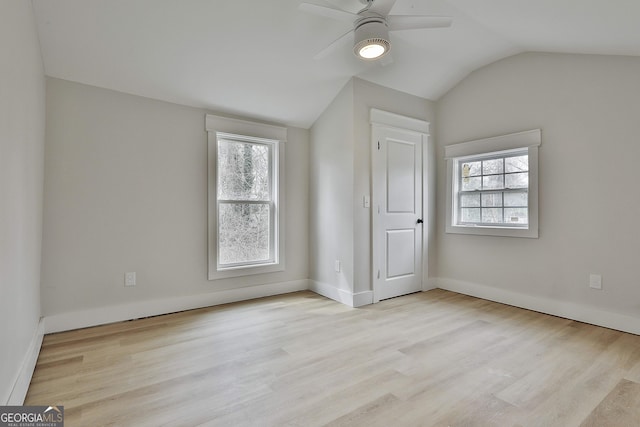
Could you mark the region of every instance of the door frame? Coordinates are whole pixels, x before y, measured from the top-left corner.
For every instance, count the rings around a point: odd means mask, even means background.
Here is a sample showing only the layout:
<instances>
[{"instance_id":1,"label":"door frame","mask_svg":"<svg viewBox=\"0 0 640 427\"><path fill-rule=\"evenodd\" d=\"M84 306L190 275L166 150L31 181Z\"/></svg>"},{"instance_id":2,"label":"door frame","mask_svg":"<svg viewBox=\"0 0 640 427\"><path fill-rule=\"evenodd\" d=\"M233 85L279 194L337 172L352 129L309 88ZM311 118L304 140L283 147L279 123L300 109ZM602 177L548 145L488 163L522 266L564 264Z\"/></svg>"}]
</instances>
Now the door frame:
<instances>
[{"instance_id":1,"label":"door frame","mask_svg":"<svg viewBox=\"0 0 640 427\"><path fill-rule=\"evenodd\" d=\"M375 157L379 142L377 136L378 132L383 129L390 129L417 134L421 135L422 153L422 216L424 221L421 234L422 248L422 274L420 278L421 289L425 289L425 277L428 277L427 263L428 249L428 233L430 224L429 217L428 189L430 184L427 178L432 174L425 169L431 165L429 155L431 151L429 141L429 131L430 123L425 121L373 108L370 111L371 135L371 231L372 250L371 268L373 303L380 302L380 278L378 272L380 268L380 264L383 260L379 259L382 243L379 238L379 232L380 222L378 213L379 203L375 176L379 171L376 164Z\"/></svg>"}]
</instances>

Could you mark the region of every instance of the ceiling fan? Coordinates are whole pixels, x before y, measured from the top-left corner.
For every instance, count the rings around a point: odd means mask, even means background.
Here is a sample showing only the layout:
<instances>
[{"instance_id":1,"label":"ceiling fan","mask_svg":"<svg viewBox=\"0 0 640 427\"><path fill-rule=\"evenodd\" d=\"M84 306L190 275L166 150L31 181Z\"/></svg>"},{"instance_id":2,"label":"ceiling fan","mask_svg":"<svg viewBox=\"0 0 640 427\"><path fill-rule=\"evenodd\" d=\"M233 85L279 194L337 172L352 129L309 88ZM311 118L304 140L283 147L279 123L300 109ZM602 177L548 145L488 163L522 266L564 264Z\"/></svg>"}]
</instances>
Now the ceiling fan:
<instances>
[{"instance_id":1,"label":"ceiling fan","mask_svg":"<svg viewBox=\"0 0 640 427\"><path fill-rule=\"evenodd\" d=\"M417 29L440 28L451 26L452 18L444 16L410 15L388 15L396 0L359 0L365 7L356 13L351 12L338 8L328 7L310 3L302 3L298 6L301 10L334 19L352 22L353 28L341 36L313 57L319 59L328 55L345 42L354 32L354 53L359 59L367 61L374 61L385 57L391 49L391 44L389 32Z\"/></svg>"}]
</instances>

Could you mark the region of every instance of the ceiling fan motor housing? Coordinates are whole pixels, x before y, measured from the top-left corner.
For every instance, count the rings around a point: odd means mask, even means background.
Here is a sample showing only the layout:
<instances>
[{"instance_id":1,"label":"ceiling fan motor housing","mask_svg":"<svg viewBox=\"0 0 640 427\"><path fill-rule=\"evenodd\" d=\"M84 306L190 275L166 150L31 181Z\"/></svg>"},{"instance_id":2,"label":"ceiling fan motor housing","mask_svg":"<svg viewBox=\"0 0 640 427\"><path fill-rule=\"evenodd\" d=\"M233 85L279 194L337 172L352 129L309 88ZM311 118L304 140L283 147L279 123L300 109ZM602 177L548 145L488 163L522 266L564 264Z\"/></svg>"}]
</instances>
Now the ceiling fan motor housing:
<instances>
[{"instance_id":1,"label":"ceiling fan motor housing","mask_svg":"<svg viewBox=\"0 0 640 427\"><path fill-rule=\"evenodd\" d=\"M385 50L382 56L386 55L391 48L388 31L387 23L383 17L367 17L356 23L356 27L354 31L354 54L361 59L365 59L359 55L360 50L365 46L372 44L378 44L384 47ZM380 57L374 58L379 59Z\"/></svg>"}]
</instances>

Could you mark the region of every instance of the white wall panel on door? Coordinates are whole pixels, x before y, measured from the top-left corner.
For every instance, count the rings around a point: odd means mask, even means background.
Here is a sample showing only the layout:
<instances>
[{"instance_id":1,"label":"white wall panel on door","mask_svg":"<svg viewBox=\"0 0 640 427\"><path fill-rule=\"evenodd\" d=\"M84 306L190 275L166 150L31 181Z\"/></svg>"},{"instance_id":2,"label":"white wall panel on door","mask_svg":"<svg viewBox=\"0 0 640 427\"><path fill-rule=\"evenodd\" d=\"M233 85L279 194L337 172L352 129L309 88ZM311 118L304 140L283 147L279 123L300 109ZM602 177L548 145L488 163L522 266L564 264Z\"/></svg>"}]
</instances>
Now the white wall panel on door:
<instances>
[{"instance_id":1,"label":"white wall panel on door","mask_svg":"<svg viewBox=\"0 0 640 427\"><path fill-rule=\"evenodd\" d=\"M387 278L397 278L403 276L411 275L415 274L415 228L396 230L386 230L386 238Z\"/></svg>"},{"instance_id":2,"label":"white wall panel on door","mask_svg":"<svg viewBox=\"0 0 640 427\"><path fill-rule=\"evenodd\" d=\"M392 212L400 213L415 212L415 178L416 172L415 168L416 150L415 144L399 140L388 139L385 143L386 148L387 166L387 211Z\"/></svg>"}]
</instances>

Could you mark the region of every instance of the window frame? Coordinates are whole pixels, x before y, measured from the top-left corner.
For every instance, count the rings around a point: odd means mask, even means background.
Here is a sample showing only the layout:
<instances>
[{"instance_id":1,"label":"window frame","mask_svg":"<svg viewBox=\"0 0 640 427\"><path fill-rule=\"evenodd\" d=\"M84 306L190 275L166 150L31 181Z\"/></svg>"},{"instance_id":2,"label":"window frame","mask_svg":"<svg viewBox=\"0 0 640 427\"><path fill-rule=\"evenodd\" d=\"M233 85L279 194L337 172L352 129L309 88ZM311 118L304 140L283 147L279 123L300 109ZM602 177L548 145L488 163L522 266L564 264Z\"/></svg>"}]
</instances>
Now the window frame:
<instances>
[{"instance_id":1,"label":"window frame","mask_svg":"<svg viewBox=\"0 0 640 427\"><path fill-rule=\"evenodd\" d=\"M445 233L513 237L538 238L538 148L541 142L541 129L527 131L445 146L445 159L447 163L446 202L446 218ZM459 165L471 159L478 160L487 160L493 158L503 158L516 153L525 154L526 151L529 163L527 196L528 202L528 225L501 224L489 225L485 223L461 223L458 219L460 214L459 199ZM493 192L505 192L504 189L477 191L478 194Z\"/></svg>"},{"instance_id":2,"label":"window frame","mask_svg":"<svg viewBox=\"0 0 640 427\"><path fill-rule=\"evenodd\" d=\"M284 223L284 150L287 133L287 129L282 127L210 115L206 115L206 128L208 136L208 279L213 280L282 271L285 269L284 248L285 244ZM260 144L266 144L270 146L270 158L271 190L270 210L273 214L270 219L270 254L268 262L261 262L226 264L220 265L219 260L218 225L218 211L221 203L233 203L232 199L218 200L218 187L217 152L219 139Z\"/></svg>"},{"instance_id":3,"label":"window frame","mask_svg":"<svg viewBox=\"0 0 640 427\"><path fill-rule=\"evenodd\" d=\"M216 267L217 271L222 271L243 268L251 268L275 264L277 264L278 258L278 235L277 231L279 226L277 219L278 205L278 197L277 172L279 168L278 161L278 141L232 134L221 132L216 132L216 168L218 159L217 152L221 141L245 143L249 144L262 145L268 147L268 163L269 197L268 201L261 200L239 199L222 199L218 193L219 169L216 173L216 218L219 218L221 205L246 204L265 205L269 207L269 256L267 260L262 261L221 264L220 259L220 248L219 223L216 219Z\"/></svg>"}]
</instances>

